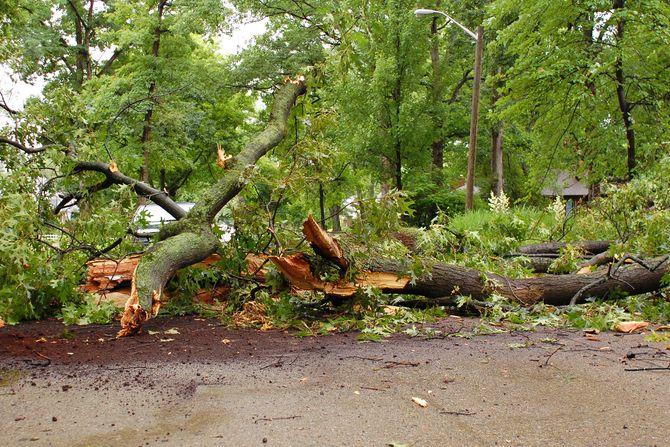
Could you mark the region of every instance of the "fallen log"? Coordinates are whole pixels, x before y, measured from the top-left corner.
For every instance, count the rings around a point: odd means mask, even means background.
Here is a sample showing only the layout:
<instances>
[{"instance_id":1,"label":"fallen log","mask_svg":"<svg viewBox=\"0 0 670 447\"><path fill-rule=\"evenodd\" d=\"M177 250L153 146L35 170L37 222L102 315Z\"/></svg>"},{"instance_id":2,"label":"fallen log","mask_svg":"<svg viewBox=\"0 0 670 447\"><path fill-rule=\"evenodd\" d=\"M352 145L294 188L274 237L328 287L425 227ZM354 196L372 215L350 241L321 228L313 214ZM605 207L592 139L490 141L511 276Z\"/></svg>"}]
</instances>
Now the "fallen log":
<instances>
[{"instance_id":1,"label":"fallen log","mask_svg":"<svg viewBox=\"0 0 670 447\"><path fill-rule=\"evenodd\" d=\"M617 290L632 295L655 291L661 287L661 280L668 271L668 257L650 261L643 265L618 265L613 271L603 270L587 274L551 275L519 279L488 273L455 264L435 263L424 275L411 282L406 263L392 260L369 260L360 272L356 273L351 280L328 281L322 280L314 273L306 255L299 254L285 257L271 257L270 259L291 283L302 289L319 291L336 296L352 296L357 290L367 287L375 287L386 293L393 293L419 295L442 302L451 297L455 300L459 296L470 296L475 299L483 299L496 294L523 305L529 306L541 301L554 305L568 305L574 298L605 297ZM304 223L309 230L303 232L311 244L318 247L318 251L326 259L335 262L339 258L326 248L335 242L332 237L313 228L318 225L312 218ZM313 234L320 234L314 239Z\"/></svg>"}]
</instances>

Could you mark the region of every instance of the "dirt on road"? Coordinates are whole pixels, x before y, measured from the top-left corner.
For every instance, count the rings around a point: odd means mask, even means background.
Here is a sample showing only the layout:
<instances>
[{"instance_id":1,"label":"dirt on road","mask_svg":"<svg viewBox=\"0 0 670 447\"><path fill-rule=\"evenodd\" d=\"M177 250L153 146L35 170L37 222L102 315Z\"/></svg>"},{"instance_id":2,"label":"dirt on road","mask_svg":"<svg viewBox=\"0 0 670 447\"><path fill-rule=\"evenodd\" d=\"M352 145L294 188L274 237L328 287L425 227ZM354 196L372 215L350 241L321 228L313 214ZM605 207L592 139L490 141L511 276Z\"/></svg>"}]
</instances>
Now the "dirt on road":
<instances>
[{"instance_id":1,"label":"dirt on road","mask_svg":"<svg viewBox=\"0 0 670 447\"><path fill-rule=\"evenodd\" d=\"M582 332L550 329L462 338L479 321L449 318L431 326L443 335L429 339L396 335L380 343L359 343L356 332L300 339L282 331L227 330L215 320L183 317L150 320L141 335L116 340L118 325L67 327L56 321L33 322L0 329L0 421L1 445L14 446L490 446L661 446L670 445L670 353L667 343L650 343L640 334L600 334L586 338Z\"/></svg>"}]
</instances>

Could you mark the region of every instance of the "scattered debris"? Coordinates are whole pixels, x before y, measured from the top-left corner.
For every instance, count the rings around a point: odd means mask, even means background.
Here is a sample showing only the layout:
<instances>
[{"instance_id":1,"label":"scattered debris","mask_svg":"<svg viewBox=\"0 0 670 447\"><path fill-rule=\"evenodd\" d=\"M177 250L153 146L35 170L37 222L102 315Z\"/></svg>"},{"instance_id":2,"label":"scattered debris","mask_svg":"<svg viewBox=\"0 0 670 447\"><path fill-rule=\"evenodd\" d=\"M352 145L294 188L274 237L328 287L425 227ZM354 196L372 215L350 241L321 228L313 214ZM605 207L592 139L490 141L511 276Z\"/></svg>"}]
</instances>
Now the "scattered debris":
<instances>
[{"instance_id":1,"label":"scattered debris","mask_svg":"<svg viewBox=\"0 0 670 447\"><path fill-rule=\"evenodd\" d=\"M265 418L255 419L254 422L256 424L259 422L270 422L280 420L288 420L302 418L302 416L300 415L297 415L293 416L279 417L269 418Z\"/></svg>"},{"instance_id":2,"label":"scattered debris","mask_svg":"<svg viewBox=\"0 0 670 447\"><path fill-rule=\"evenodd\" d=\"M271 320L267 314L267 309L266 305L255 301L248 301L243 304L243 310L233 314L232 319L235 326L244 328L247 327L256 327L260 326L260 330L268 330L273 328Z\"/></svg>"},{"instance_id":3,"label":"scattered debris","mask_svg":"<svg viewBox=\"0 0 670 447\"><path fill-rule=\"evenodd\" d=\"M407 366L416 367L420 365L420 363L418 362L402 361L386 361L384 366L382 367L387 369L399 366Z\"/></svg>"}]
</instances>

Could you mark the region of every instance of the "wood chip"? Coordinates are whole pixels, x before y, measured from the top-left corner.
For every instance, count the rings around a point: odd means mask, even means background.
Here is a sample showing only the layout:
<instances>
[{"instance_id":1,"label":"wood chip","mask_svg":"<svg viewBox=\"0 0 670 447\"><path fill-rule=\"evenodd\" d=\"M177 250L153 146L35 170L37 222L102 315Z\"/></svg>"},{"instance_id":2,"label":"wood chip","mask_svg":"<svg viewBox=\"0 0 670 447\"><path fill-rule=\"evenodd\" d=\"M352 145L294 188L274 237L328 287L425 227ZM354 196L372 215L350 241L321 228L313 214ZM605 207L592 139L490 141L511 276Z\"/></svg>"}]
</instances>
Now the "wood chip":
<instances>
[{"instance_id":1,"label":"wood chip","mask_svg":"<svg viewBox=\"0 0 670 447\"><path fill-rule=\"evenodd\" d=\"M614 330L621 333L631 333L645 329L649 326L649 322L639 321L630 321L626 322L620 322L615 325Z\"/></svg>"},{"instance_id":2,"label":"wood chip","mask_svg":"<svg viewBox=\"0 0 670 447\"><path fill-rule=\"evenodd\" d=\"M427 401L421 398L417 397L412 397L412 401L418 405L423 408L427 407L428 405Z\"/></svg>"}]
</instances>

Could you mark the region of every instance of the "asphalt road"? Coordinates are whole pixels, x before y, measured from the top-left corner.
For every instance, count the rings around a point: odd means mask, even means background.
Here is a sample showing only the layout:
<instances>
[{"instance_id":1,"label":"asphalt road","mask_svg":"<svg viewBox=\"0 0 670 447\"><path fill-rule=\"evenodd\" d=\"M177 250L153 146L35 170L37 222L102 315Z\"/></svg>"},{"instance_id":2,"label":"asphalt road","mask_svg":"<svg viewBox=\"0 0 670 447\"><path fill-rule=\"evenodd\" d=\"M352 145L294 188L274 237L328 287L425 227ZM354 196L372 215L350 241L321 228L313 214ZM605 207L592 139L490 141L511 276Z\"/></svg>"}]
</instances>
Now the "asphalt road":
<instances>
[{"instance_id":1,"label":"asphalt road","mask_svg":"<svg viewBox=\"0 0 670 447\"><path fill-rule=\"evenodd\" d=\"M200 319L203 335L188 334L186 318L157 322L158 334L141 336L131 341L108 341L113 329L101 327L91 332L73 330L78 343L57 338L46 329L39 333L5 327L0 350L0 444L10 446L449 446L670 446L670 369L668 343L647 343L641 335L600 334L589 341L582 333L552 330L464 338L452 337L425 339L396 336L382 343L358 343L354 334L301 339L280 332L230 331ZM60 344L61 357L25 343L41 334L40 346ZM21 344L24 354L8 348L13 340ZM83 355L85 345L96 351L94 357ZM441 328L448 333L454 322L446 321ZM414 398L424 399L426 406L420 406ZM164 334L173 327L179 334Z\"/></svg>"}]
</instances>

